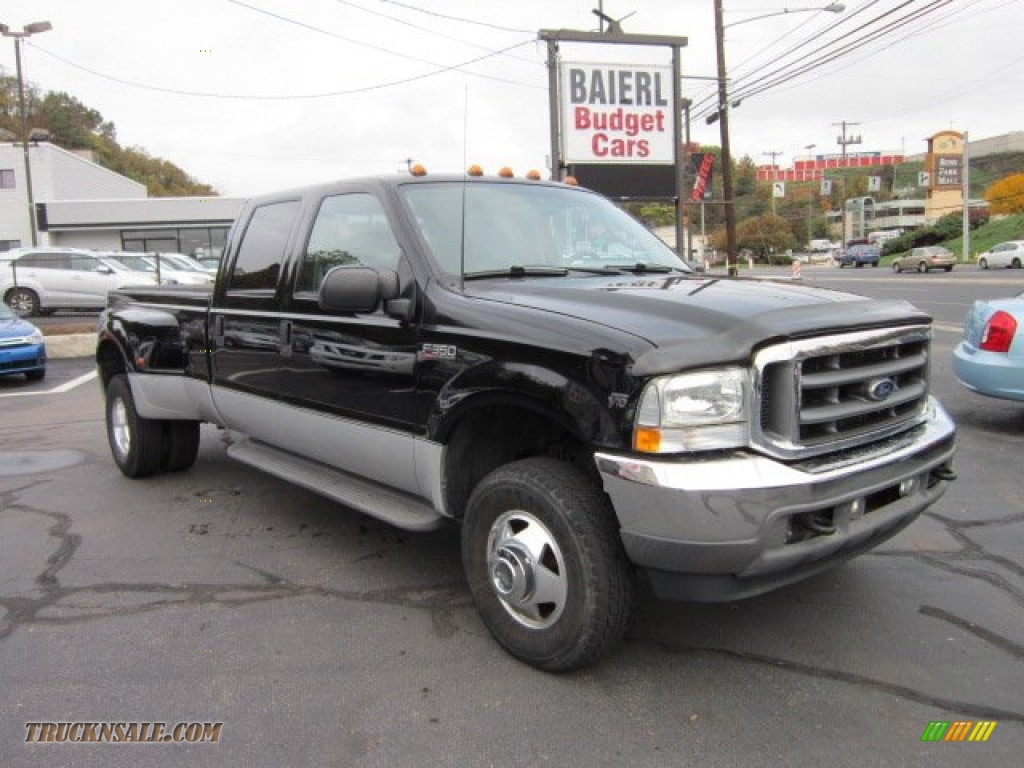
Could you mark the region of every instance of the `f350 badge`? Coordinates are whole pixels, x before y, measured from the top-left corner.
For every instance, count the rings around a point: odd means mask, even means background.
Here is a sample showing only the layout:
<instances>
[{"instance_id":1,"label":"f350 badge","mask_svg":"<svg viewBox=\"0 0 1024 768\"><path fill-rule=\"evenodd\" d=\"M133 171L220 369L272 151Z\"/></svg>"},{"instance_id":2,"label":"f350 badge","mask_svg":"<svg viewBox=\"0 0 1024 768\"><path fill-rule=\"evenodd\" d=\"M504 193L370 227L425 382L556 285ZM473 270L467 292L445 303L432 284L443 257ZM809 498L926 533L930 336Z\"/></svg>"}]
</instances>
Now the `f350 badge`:
<instances>
[{"instance_id":1,"label":"f350 badge","mask_svg":"<svg viewBox=\"0 0 1024 768\"><path fill-rule=\"evenodd\" d=\"M435 360L451 360L457 358L457 347L453 345L438 344L432 343L426 343L421 346L420 357L420 361Z\"/></svg>"}]
</instances>

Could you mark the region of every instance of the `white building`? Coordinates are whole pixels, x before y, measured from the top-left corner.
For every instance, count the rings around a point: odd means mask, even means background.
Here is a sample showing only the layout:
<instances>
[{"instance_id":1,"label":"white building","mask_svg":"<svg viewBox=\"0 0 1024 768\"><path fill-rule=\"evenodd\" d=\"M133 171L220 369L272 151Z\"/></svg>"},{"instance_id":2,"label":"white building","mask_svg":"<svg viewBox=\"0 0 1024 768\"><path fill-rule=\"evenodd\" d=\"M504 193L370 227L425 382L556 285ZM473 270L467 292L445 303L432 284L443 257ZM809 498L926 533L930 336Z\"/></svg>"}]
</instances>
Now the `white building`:
<instances>
[{"instance_id":1,"label":"white building","mask_svg":"<svg viewBox=\"0 0 1024 768\"><path fill-rule=\"evenodd\" d=\"M151 251L220 254L227 232L245 200L234 198L148 198L145 186L78 155L46 142L30 142L29 147L33 196L36 211L38 244L111 250ZM23 151L21 143L7 141L0 145L0 251L32 245Z\"/></svg>"}]
</instances>

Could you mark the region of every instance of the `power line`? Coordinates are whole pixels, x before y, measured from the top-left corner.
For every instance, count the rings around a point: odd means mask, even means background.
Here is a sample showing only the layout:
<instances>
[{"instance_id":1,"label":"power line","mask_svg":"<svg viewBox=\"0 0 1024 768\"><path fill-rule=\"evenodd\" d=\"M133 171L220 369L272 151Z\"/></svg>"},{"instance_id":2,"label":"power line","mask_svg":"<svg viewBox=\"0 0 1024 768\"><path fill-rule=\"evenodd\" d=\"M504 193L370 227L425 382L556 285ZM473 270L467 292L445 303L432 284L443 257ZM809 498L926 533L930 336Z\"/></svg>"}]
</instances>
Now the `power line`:
<instances>
[{"instance_id":1,"label":"power line","mask_svg":"<svg viewBox=\"0 0 1024 768\"><path fill-rule=\"evenodd\" d=\"M32 48L41 52L69 66L109 81L135 88L172 95L205 98L265 101L303 100L329 98L376 91L399 86L418 81L467 66L524 46L534 44L534 39L527 40L464 62L406 78L351 89L307 94L285 94L267 95L202 92L162 87L123 79L104 73L69 60L36 44L30 44ZM526 86L525 84L513 83L519 85L544 89L544 86ZM474 74L468 72L462 74Z\"/></svg>"},{"instance_id":2,"label":"power line","mask_svg":"<svg viewBox=\"0 0 1024 768\"><path fill-rule=\"evenodd\" d=\"M301 28L337 39L348 43L419 63L440 68L446 68L444 65L409 54L349 37L252 5L241 0L226 0L230 3L249 10ZM466 71L465 74L515 85L527 85L523 83L503 78ZM460 68L465 64L461 64L453 67L447 69ZM493 55L498 55L502 51L493 51Z\"/></svg>"},{"instance_id":3,"label":"power line","mask_svg":"<svg viewBox=\"0 0 1024 768\"><path fill-rule=\"evenodd\" d=\"M444 14L426 9L396 0L379 0L380 2L385 3L427 15L452 21L486 27L492 29L509 32L520 33L528 33L535 34L536 30L531 30L509 27L451 15Z\"/></svg>"},{"instance_id":4,"label":"power line","mask_svg":"<svg viewBox=\"0 0 1024 768\"><path fill-rule=\"evenodd\" d=\"M426 28L396 16L371 9L350 0L333 0L338 4L353 8L364 13L391 21L400 25L412 28L420 32L435 36L481 50L493 50L486 46L451 35ZM522 57L507 56L513 59L534 64L533 60Z\"/></svg>"}]
</instances>

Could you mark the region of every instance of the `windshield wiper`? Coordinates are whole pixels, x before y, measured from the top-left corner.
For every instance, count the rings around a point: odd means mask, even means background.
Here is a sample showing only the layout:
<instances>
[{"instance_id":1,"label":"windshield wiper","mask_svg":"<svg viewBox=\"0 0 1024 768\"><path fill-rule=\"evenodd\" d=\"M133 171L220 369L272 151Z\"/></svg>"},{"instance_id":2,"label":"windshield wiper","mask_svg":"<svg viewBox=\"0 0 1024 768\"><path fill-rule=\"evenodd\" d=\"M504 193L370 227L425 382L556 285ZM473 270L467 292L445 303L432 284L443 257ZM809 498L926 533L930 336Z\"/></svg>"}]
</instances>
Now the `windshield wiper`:
<instances>
[{"instance_id":1,"label":"windshield wiper","mask_svg":"<svg viewBox=\"0 0 1024 768\"><path fill-rule=\"evenodd\" d=\"M468 280L509 277L514 278L539 276L540 277L555 277L566 276L570 270L560 267L530 266L523 266L513 265L506 269L484 270L465 273L464 278Z\"/></svg>"},{"instance_id":2,"label":"windshield wiper","mask_svg":"<svg viewBox=\"0 0 1024 768\"><path fill-rule=\"evenodd\" d=\"M657 264L649 264L642 262L638 262L633 264L617 264L604 266L603 269L607 271L628 272L634 274L642 274L649 273L662 274L675 271L689 274L688 270L679 267Z\"/></svg>"}]
</instances>

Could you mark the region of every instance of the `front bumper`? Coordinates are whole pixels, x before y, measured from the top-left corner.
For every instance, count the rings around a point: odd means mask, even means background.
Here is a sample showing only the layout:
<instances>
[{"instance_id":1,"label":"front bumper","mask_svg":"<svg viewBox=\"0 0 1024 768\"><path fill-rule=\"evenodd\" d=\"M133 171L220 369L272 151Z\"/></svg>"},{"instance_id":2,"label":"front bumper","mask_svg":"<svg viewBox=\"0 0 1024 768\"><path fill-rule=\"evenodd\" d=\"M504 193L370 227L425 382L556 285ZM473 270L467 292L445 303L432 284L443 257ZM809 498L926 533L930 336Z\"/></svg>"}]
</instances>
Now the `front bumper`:
<instances>
[{"instance_id":1,"label":"front bumper","mask_svg":"<svg viewBox=\"0 0 1024 768\"><path fill-rule=\"evenodd\" d=\"M21 344L16 346L4 347L0 342L0 375L29 372L45 368L46 362L45 344Z\"/></svg>"},{"instance_id":2,"label":"front bumper","mask_svg":"<svg viewBox=\"0 0 1024 768\"><path fill-rule=\"evenodd\" d=\"M605 488L618 515L623 543L630 560L647 570L657 594L664 598L717 601L747 597L805 578L877 545L901 530L944 493L952 472L956 427L941 405L931 399L929 419L909 432L866 446L799 462L784 462L744 451L702 459L644 459L600 453L594 456Z\"/></svg>"}]
</instances>

